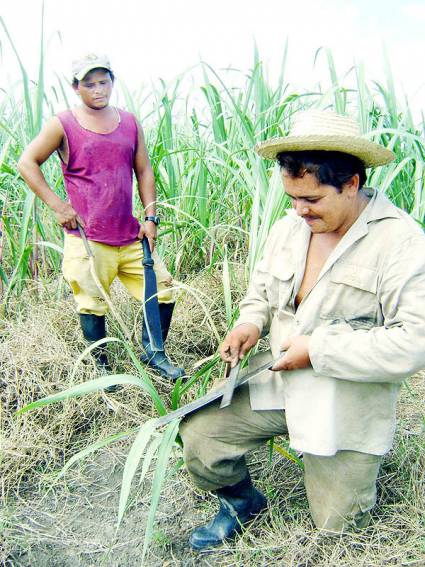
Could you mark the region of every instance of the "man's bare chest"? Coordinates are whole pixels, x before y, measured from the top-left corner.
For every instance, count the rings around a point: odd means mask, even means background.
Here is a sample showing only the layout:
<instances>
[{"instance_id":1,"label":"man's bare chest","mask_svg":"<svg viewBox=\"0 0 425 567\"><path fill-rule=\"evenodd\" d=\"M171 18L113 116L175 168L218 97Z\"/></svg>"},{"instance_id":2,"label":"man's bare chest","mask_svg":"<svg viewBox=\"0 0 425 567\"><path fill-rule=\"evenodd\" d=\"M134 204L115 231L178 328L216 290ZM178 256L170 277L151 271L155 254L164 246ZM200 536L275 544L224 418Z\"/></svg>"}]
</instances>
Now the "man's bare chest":
<instances>
[{"instance_id":1,"label":"man's bare chest","mask_svg":"<svg viewBox=\"0 0 425 567\"><path fill-rule=\"evenodd\" d=\"M108 107L104 112L93 115L86 113L79 108L74 109L73 112L75 118L82 128L91 132L101 134L110 134L119 126L120 120L120 115L115 107Z\"/></svg>"},{"instance_id":2,"label":"man's bare chest","mask_svg":"<svg viewBox=\"0 0 425 567\"><path fill-rule=\"evenodd\" d=\"M298 306L306 295L309 293L316 283L322 269L331 253L334 249L340 239L333 235L323 234L312 234L307 254L305 268L303 278L300 287L296 296L295 304Z\"/></svg>"}]
</instances>

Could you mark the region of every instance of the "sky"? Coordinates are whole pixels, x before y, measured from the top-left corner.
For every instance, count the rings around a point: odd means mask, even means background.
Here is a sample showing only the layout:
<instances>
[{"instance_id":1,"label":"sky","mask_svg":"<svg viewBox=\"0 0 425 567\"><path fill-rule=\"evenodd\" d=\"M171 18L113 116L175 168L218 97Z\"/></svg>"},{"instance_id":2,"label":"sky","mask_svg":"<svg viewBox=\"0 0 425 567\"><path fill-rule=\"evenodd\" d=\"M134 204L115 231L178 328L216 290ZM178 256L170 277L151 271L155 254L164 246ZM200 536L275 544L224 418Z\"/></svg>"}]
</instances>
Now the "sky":
<instances>
[{"instance_id":1,"label":"sky","mask_svg":"<svg viewBox=\"0 0 425 567\"><path fill-rule=\"evenodd\" d=\"M263 2L248 0L217 0L206 2L202 0L98 0L45 0L45 37L47 41L46 67L48 73L68 76L72 58L88 51L107 52L116 73L131 89L161 78L167 82L195 66L202 59L217 69L232 67L245 71L252 69L254 40L272 81L277 81L286 40L289 48L285 79L298 89L306 90L319 82L329 81L325 53L322 49L314 65L315 52L320 48L330 48L334 57L338 74L343 77L355 63L363 62L369 79L385 81L384 48L387 52L400 100L407 94L411 105L417 110L425 109L425 76L422 68L425 51L425 0L270 0ZM23 62L31 77L36 78L37 72L41 25L41 0L2 0L0 12ZM20 75L10 44L0 27L1 63L0 87L4 89Z\"/></svg>"}]
</instances>

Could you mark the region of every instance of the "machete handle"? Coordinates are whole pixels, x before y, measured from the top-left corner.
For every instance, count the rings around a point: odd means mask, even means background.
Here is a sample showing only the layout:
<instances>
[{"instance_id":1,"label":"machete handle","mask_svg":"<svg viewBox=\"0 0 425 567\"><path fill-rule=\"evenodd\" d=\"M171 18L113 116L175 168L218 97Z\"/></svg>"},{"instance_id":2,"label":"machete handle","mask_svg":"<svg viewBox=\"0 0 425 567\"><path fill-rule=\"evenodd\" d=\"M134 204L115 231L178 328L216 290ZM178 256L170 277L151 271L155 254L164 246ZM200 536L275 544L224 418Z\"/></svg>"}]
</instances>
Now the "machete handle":
<instances>
[{"instance_id":1,"label":"machete handle","mask_svg":"<svg viewBox=\"0 0 425 567\"><path fill-rule=\"evenodd\" d=\"M151 255L151 252L148 239L144 236L141 242L142 243L143 255L143 260L142 262L144 266L153 266L154 262Z\"/></svg>"},{"instance_id":2,"label":"machete handle","mask_svg":"<svg viewBox=\"0 0 425 567\"><path fill-rule=\"evenodd\" d=\"M89 257L94 257L94 255L89 245L86 235L82 226L77 221L77 226L82 240L87 253Z\"/></svg>"}]
</instances>

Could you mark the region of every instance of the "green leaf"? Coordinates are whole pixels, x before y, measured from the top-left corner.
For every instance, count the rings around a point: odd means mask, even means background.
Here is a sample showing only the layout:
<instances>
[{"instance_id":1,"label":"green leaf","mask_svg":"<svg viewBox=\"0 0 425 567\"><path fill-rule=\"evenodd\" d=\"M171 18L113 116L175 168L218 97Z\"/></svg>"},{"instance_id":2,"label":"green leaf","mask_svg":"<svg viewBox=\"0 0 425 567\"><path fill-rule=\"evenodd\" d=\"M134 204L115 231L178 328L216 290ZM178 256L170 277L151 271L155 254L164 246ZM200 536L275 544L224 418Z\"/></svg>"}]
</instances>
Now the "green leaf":
<instances>
[{"instance_id":1,"label":"green leaf","mask_svg":"<svg viewBox=\"0 0 425 567\"><path fill-rule=\"evenodd\" d=\"M122 520L126 508L132 482L140 461L153 433L157 427L155 419L150 419L140 429L131 447L127 457L123 473L120 496L118 513L117 528L118 528Z\"/></svg>"},{"instance_id":2,"label":"green leaf","mask_svg":"<svg viewBox=\"0 0 425 567\"><path fill-rule=\"evenodd\" d=\"M226 250L223 262L222 278L223 284L223 289L225 308L226 320L227 328L229 328L231 324L233 313L234 308L232 303L231 282L230 275L228 258Z\"/></svg>"},{"instance_id":3,"label":"green leaf","mask_svg":"<svg viewBox=\"0 0 425 567\"><path fill-rule=\"evenodd\" d=\"M64 476L69 469L77 462L99 449L109 445L115 442L124 439L130 435L135 431L131 431L127 432L122 432L115 434L109 436L103 439L99 440L80 451L71 457L66 463L58 475L57 480Z\"/></svg>"},{"instance_id":4,"label":"green leaf","mask_svg":"<svg viewBox=\"0 0 425 567\"><path fill-rule=\"evenodd\" d=\"M145 457L143 459L142 468L139 480L139 486L142 484L149 469L151 463L158 449L162 442L162 434L157 434L157 436L152 439L146 451Z\"/></svg>"},{"instance_id":5,"label":"green leaf","mask_svg":"<svg viewBox=\"0 0 425 567\"><path fill-rule=\"evenodd\" d=\"M179 420L173 420L167 427L163 434L161 444L158 452L158 456L152 483L152 488L151 501L145 534L142 555L142 565L143 565L147 550L152 539L153 529L162 486L165 478L169 459L178 432L179 424Z\"/></svg>"},{"instance_id":6,"label":"green leaf","mask_svg":"<svg viewBox=\"0 0 425 567\"><path fill-rule=\"evenodd\" d=\"M144 388L144 384L138 377L126 374L117 374L115 375L109 375L79 384L72 387L57 394L53 394L33 402L16 411L16 415L20 415L27 412L40 407L78 397L101 390L113 385L124 384L129 384Z\"/></svg>"}]
</instances>

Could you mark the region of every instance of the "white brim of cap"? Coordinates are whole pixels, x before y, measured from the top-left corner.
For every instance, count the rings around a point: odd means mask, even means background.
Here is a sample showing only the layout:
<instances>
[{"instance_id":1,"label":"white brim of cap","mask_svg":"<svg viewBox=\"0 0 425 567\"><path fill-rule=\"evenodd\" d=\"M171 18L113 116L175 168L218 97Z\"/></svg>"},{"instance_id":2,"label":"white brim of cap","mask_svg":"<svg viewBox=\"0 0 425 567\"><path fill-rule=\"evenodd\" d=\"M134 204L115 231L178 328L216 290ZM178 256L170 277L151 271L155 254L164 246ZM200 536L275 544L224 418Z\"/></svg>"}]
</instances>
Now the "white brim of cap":
<instances>
[{"instance_id":1,"label":"white brim of cap","mask_svg":"<svg viewBox=\"0 0 425 567\"><path fill-rule=\"evenodd\" d=\"M73 76L79 81L81 81L88 73L94 69L98 69L101 68L111 72L113 70L103 65L99 65L99 63L96 64L91 64L84 67L82 71L75 75Z\"/></svg>"}]
</instances>

